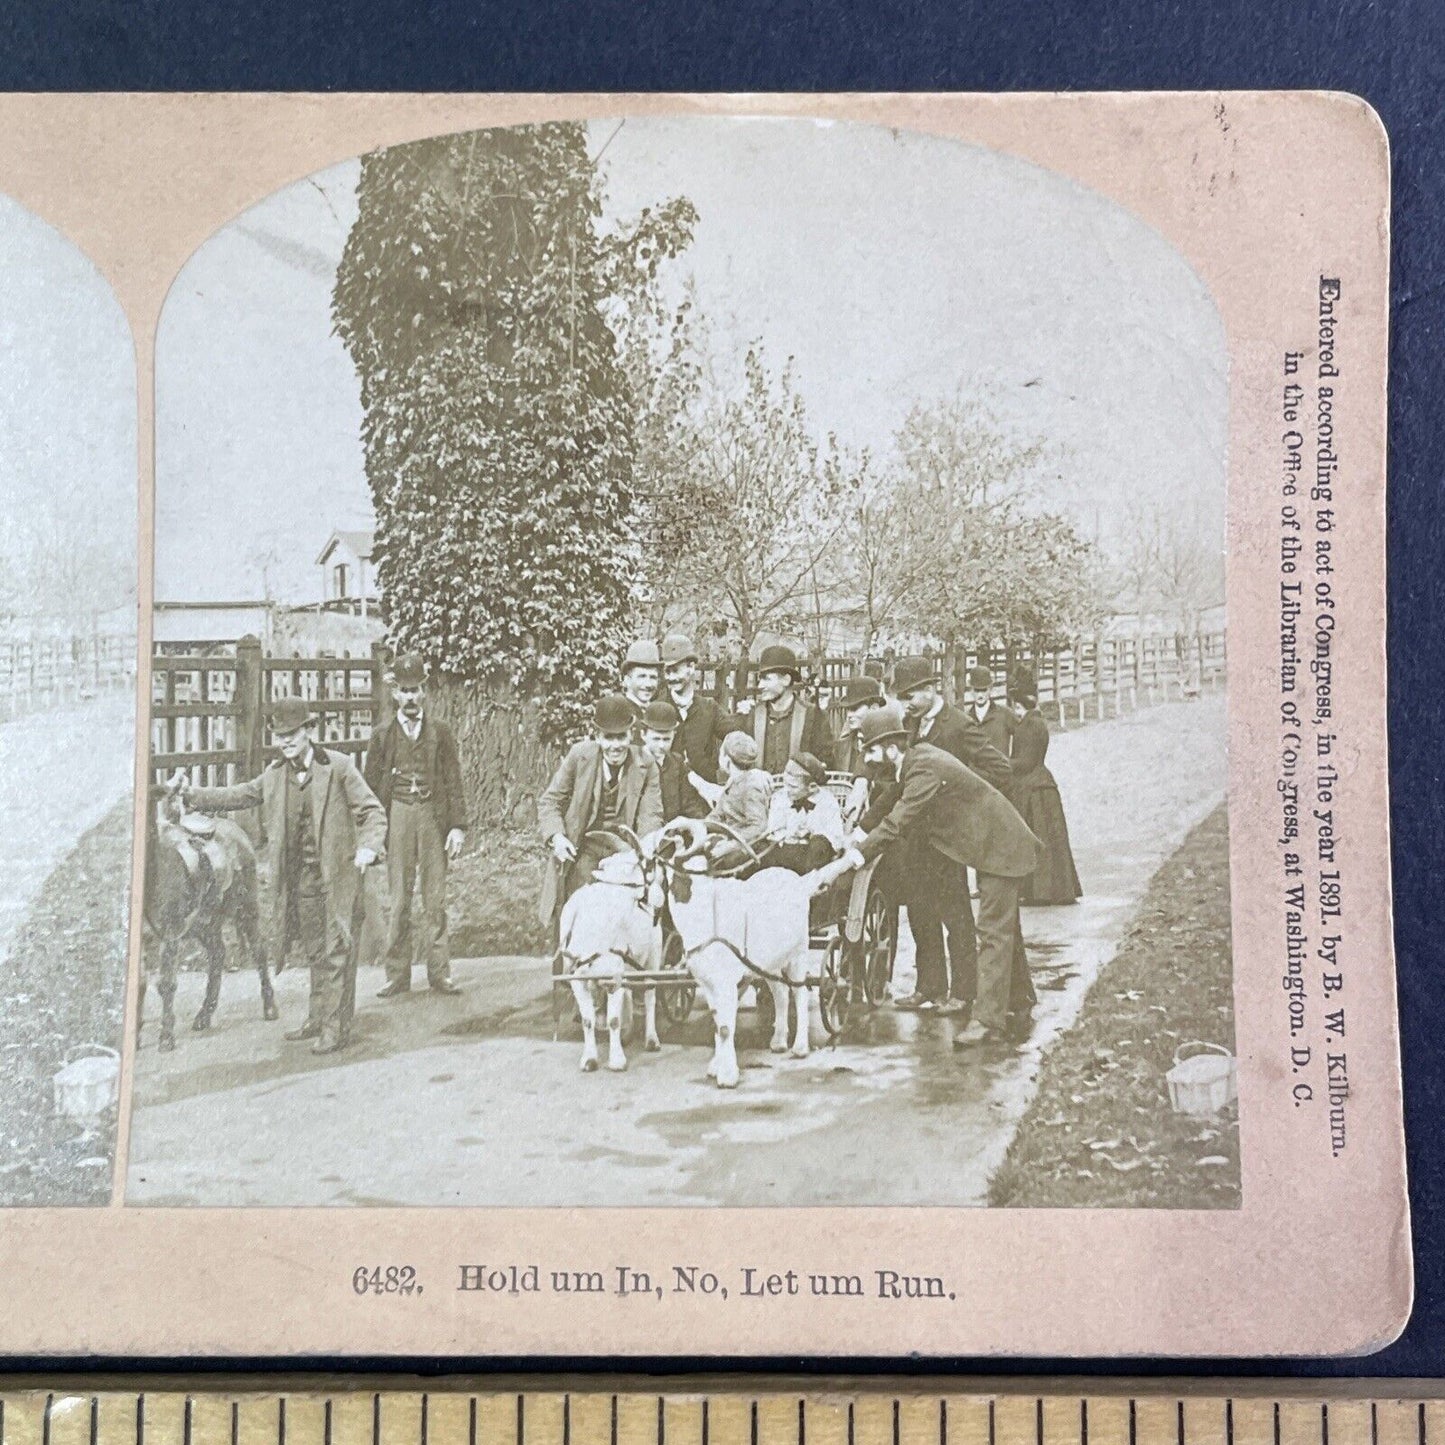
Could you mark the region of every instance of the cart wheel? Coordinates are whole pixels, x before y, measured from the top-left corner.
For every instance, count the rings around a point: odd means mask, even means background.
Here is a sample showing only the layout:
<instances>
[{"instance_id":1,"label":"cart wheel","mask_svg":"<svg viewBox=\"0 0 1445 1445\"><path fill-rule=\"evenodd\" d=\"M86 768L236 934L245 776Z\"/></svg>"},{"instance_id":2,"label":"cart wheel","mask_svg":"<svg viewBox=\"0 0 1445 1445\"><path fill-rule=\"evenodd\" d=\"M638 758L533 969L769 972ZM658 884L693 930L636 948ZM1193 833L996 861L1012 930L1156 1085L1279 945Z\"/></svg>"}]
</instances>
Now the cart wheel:
<instances>
[{"instance_id":1,"label":"cart wheel","mask_svg":"<svg viewBox=\"0 0 1445 1445\"><path fill-rule=\"evenodd\" d=\"M819 1015L824 1028L830 1037L837 1037L846 1029L853 1011L855 993L848 965L847 951L841 939L836 937L829 942L825 953L819 985Z\"/></svg>"},{"instance_id":2,"label":"cart wheel","mask_svg":"<svg viewBox=\"0 0 1445 1445\"><path fill-rule=\"evenodd\" d=\"M886 1002L894 965L897 943L897 910L876 886L869 894L865 906L860 940L858 946L862 956L862 983L867 1000L872 1006Z\"/></svg>"},{"instance_id":3,"label":"cart wheel","mask_svg":"<svg viewBox=\"0 0 1445 1445\"><path fill-rule=\"evenodd\" d=\"M672 1025L683 1025L690 1016L696 1000L697 986L685 964L683 940L679 934L670 931L665 935L662 967L664 971L677 974L681 981L676 984L662 982L657 989L658 1011L666 1022Z\"/></svg>"}]
</instances>

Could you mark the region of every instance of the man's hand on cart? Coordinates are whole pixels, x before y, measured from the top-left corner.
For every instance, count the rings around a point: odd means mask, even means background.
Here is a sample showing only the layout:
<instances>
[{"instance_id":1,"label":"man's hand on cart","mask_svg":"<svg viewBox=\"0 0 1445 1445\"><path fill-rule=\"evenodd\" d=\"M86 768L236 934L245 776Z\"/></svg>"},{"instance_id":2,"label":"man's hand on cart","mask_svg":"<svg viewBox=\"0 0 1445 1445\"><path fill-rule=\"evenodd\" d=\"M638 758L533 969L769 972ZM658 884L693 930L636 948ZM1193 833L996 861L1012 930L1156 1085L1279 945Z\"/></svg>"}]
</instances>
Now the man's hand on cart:
<instances>
[{"instance_id":1,"label":"man's hand on cart","mask_svg":"<svg viewBox=\"0 0 1445 1445\"><path fill-rule=\"evenodd\" d=\"M566 864L574 861L577 857L577 847L563 832L558 832L551 837L550 846L554 856L559 863Z\"/></svg>"}]
</instances>

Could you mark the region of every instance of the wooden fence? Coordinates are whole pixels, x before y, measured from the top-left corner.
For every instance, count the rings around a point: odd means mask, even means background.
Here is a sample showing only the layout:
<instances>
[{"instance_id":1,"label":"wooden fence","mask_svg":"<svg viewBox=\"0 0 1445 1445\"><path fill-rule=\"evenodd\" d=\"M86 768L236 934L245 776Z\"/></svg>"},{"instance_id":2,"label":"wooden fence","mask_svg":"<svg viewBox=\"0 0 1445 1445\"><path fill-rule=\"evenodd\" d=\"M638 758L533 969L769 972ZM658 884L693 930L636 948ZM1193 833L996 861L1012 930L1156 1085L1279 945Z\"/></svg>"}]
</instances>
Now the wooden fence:
<instances>
[{"instance_id":1,"label":"wooden fence","mask_svg":"<svg viewBox=\"0 0 1445 1445\"><path fill-rule=\"evenodd\" d=\"M947 693L957 701L963 694L968 670L985 664L993 677L993 694L1002 699L1009 679L1021 668L1032 672L1038 685L1040 710L1062 727L1127 712L1162 701L1179 700L1218 689L1223 684L1226 668L1225 634L1218 632L1189 635L1128 637L1084 640L1072 648L1052 649L1035 656L1027 649L953 650L924 653L938 661ZM849 678L863 671L891 687L896 657L862 658L831 656L806 661L810 689L829 711L835 732L842 724L841 696ZM703 689L729 709L753 692L756 662L724 660L707 663L703 669Z\"/></svg>"},{"instance_id":2,"label":"wooden fence","mask_svg":"<svg viewBox=\"0 0 1445 1445\"><path fill-rule=\"evenodd\" d=\"M79 633L39 638L0 638L0 723L30 713L82 701L103 692L133 686L137 653L135 637L115 634Z\"/></svg>"},{"instance_id":3,"label":"wooden fence","mask_svg":"<svg viewBox=\"0 0 1445 1445\"><path fill-rule=\"evenodd\" d=\"M306 699L320 719L319 736L326 746L363 759L372 729L389 717L391 697L383 682L386 649L379 643L367 657L264 656L260 640L249 638L224 651L183 643L160 644L152 660L151 771L157 781L183 768L198 785L225 785L257 775L270 755L266 719L273 702L288 695ZM988 665L998 697L1017 668L1029 668L1037 679L1041 709L1062 728L1217 689L1224 681L1226 656L1223 633L1192 636L1100 639L1033 657L1029 652L956 652L937 655L950 694L961 695L968 668ZM864 670L890 686L896 659L829 656L808 662L809 688L827 707L835 732L842 724L841 697L848 678ZM703 688L729 708L752 691L756 663L723 661L704 666Z\"/></svg>"},{"instance_id":4,"label":"wooden fence","mask_svg":"<svg viewBox=\"0 0 1445 1445\"><path fill-rule=\"evenodd\" d=\"M329 749L350 753L361 763L374 724L383 721L391 699L382 684L384 654L379 647L365 657L265 657L259 639L244 638L229 652L178 651L172 643L152 657L150 730L151 774L157 782L184 768L198 786L229 785L257 775L271 754L266 721L272 704L287 695L306 699L320 719L318 735Z\"/></svg>"}]
</instances>

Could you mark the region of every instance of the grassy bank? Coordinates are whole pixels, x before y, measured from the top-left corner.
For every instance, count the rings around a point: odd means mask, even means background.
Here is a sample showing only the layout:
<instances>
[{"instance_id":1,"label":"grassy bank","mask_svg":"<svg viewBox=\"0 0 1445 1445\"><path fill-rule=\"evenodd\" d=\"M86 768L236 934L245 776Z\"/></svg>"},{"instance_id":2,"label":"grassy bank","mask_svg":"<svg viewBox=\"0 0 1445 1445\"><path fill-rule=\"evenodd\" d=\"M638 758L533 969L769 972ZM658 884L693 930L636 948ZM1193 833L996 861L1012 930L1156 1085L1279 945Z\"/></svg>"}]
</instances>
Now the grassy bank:
<instances>
[{"instance_id":1,"label":"grassy bank","mask_svg":"<svg viewBox=\"0 0 1445 1445\"><path fill-rule=\"evenodd\" d=\"M127 798L86 834L44 883L0 968L0 1205L106 1204L110 1197L116 1122L111 1111L97 1136L84 1140L76 1123L54 1116L52 1077L65 1062L67 1050L92 1042L119 1049L125 984L126 908L131 862L131 801Z\"/></svg>"},{"instance_id":2,"label":"grassy bank","mask_svg":"<svg viewBox=\"0 0 1445 1445\"><path fill-rule=\"evenodd\" d=\"M1215 1120L1173 1114L1164 1080L1178 1044L1198 1039L1234 1048L1226 807L1222 805L1196 828L1155 876L1114 960L1099 975L1085 1001L1075 1026L1055 1044L1042 1065L1038 1091L990 1188L990 1205L1022 1207L1092 1207L1237 1208L1241 1196L1237 1116L1233 1106Z\"/></svg>"},{"instance_id":3,"label":"grassy bank","mask_svg":"<svg viewBox=\"0 0 1445 1445\"><path fill-rule=\"evenodd\" d=\"M473 834L463 855L448 871L448 903L450 950L454 957L479 957L512 954L541 954L549 946L546 933L536 916L543 875L545 851L533 831L491 829Z\"/></svg>"}]
</instances>

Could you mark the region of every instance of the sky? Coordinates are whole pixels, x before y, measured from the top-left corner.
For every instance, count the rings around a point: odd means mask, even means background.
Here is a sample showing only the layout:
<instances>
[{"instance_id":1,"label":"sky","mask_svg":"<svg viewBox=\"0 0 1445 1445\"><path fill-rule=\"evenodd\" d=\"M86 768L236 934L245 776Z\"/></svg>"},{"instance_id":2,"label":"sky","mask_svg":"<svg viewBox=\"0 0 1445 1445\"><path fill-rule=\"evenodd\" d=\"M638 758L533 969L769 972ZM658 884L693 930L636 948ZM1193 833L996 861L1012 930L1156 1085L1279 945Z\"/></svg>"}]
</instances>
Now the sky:
<instances>
[{"instance_id":1,"label":"sky","mask_svg":"<svg viewBox=\"0 0 1445 1445\"><path fill-rule=\"evenodd\" d=\"M30 590L26 579L37 533L74 548L84 547L96 561L94 604L103 611L134 606L138 516L134 354L130 330L117 300L99 271L71 242L16 202L0 194L0 432L0 567L26 590L12 604L21 615L42 611L49 601Z\"/></svg>"},{"instance_id":2,"label":"sky","mask_svg":"<svg viewBox=\"0 0 1445 1445\"><path fill-rule=\"evenodd\" d=\"M606 223L678 194L691 198L700 214L693 243L666 276L670 289L692 282L724 367L756 339L777 365L791 356L815 431L882 452L915 402L982 394L1006 428L1049 447L1041 501L1108 546L1134 503L1189 509L1223 547L1227 360L1220 319L1201 281L1171 245L1131 213L1060 175L981 147L855 123L692 117L596 122L588 130L606 177ZM308 602L321 593L315 559L333 528L368 525L358 381L330 325L330 289L356 205L354 160L282 189L223 228L193 256L167 297L157 348L157 597L164 600L236 600L263 595Z\"/></svg>"}]
</instances>

